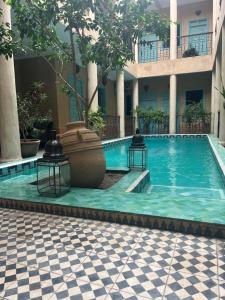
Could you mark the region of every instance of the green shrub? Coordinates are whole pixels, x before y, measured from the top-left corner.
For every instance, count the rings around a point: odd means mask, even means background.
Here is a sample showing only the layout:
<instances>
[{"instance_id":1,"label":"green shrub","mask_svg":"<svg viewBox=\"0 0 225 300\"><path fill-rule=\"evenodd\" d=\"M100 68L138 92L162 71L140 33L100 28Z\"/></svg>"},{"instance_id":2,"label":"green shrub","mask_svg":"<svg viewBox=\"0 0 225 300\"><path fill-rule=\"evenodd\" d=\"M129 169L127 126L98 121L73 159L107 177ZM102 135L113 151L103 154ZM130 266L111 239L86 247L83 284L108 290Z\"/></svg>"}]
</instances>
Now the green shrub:
<instances>
[{"instance_id":1,"label":"green shrub","mask_svg":"<svg viewBox=\"0 0 225 300\"><path fill-rule=\"evenodd\" d=\"M33 131L35 136L36 133L34 128L34 124L44 122L47 120L49 121L51 117L51 112L46 109L47 96L44 90L44 84L41 82L34 82L28 91L24 93L18 93L17 96L18 113L20 130L23 138L25 141L27 137Z\"/></svg>"},{"instance_id":2,"label":"green shrub","mask_svg":"<svg viewBox=\"0 0 225 300\"><path fill-rule=\"evenodd\" d=\"M204 119L206 113L205 111L202 103L194 103L186 106L184 113L184 117L187 123L192 123L196 122L201 121Z\"/></svg>"},{"instance_id":3,"label":"green shrub","mask_svg":"<svg viewBox=\"0 0 225 300\"><path fill-rule=\"evenodd\" d=\"M94 131L96 131L99 136L101 137L103 130L105 126L106 125L103 117L104 117L103 113L99 110L95 112L89 112L88 119L88 127Z\"/></svg>"}]
</instances>

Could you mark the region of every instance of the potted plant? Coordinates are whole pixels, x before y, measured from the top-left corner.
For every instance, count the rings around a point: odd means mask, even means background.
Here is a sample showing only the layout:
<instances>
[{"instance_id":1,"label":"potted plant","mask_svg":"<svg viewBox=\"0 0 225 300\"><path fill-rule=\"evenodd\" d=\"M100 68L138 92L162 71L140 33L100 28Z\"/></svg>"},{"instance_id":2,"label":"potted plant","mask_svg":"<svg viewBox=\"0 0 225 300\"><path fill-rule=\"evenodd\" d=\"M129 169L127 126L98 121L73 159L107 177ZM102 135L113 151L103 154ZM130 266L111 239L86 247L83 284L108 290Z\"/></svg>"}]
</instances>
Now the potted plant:
<instances>
[{"instance_id":1,"label":"potted plant","mask_svg":"<svg viewBox=\"0 0 225 300\"><path fill-rule=\"evenodd\" d=\"M189 134L191 129L194 133L198 133L201 132L208 121L207 119L207 115L205 111L202 103L192 103L188 105L187 105L184 112L183 121L187 126L187 129L185 125L185 127L188 132Z\"/></svg>"},{"instance_id":2,"label":"potted plant","mask_svg":"<svg viewBox=\"0 0 225 300\"><path fill-rule=\"evenodd\" d=\"M37 154L39 147L40 143L40 139L32 139L32 132L35 136L35 131L34 124L37 120L45 118L49 118L50 114L50 111L46 110L46 104L47 96L44 90L44 84L41 82L34 82L28 91L24 93L18 93L17 96L18 113L20 130L22 139L21 140L21 153L23 158L34 156Z\"/></svg>"},{"instance_id":3,"label":"potted plant","mask_svg":"<svg viewBox=\"0 0 225 300\"><path fill-rule=\"evenodd\" d=\"M88 125L90 129L96 132L101 139L103 138L103 131L105 127L105 122L103 118L103 114L98 108L98 111L94 112L91 111L89 114L88 119Z\"/></svg>"},{"instance_id":4,"label":"potted plant","mask_svg":"<svg viewBox=\"0 0 225 300\"><path fill-rule=\"evenodd\" d=\"M142 128L141 124L143 124L143 129L145 134L149 134L152 130L155 134L157 131L158 133L167 131L168 126L169 122L169 117L167 113L159 110L154 110L150 107L146 109L145 108L137 107L136 111L139 119L139 123ZM150 129L151 126L151 130Z\"/></svg>"},{"instance_id":5,"label":"potted plant","mask_svg":"<svg viewBox=\"0 0 225 300\"><path fill-rule=\"evenodd\" d=\"M184 52L182 57L184 58L189 57L199 56L199 55L198 51L194 48L190 48L188 49Z\"/></svg>"}]
</instances>

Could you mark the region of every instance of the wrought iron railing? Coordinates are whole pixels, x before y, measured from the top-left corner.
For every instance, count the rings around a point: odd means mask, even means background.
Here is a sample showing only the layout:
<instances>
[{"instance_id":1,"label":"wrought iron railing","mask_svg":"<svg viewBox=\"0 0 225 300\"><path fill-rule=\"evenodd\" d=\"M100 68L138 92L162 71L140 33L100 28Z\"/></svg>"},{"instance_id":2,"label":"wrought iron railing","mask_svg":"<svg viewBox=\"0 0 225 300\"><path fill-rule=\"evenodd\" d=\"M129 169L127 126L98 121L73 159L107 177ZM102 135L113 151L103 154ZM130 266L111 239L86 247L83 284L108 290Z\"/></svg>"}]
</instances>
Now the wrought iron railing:
<instances>
[{"instance_id":1,"label":"wrought iron railing","mask_svg":"<svg viewBox=\"0 0 225 300\"><path fill-rule=\"evenodd\" d=\"M135 117L131 116L126 116L125 119L125 134L126 136L130 136L134 134L135 132Z\"/></svg>"},{"instance_id":2,"label":"wrought iron railing","mask_svg":"<svg viewBox=\"0 0 225 300\"><path fill-rule=\"evenodd\" d=\"M158 61L165 60L169 60L170 58L170 48L168 47L167 46L165 42L158 40L154 41L140 41L138 45L138 55L139 63L144 63Z\"/></svg>"},{"instance_id":3,"label":"wrought iron railing","mask_svg":"<svg viewBox=\"0 0 225 300\"><path fill-rule=\"evenodd\" d=\"M199 116L192 116L192 118L186 118L185 115L177 115L177 121L176 119L177 129L177 133L184 134L206 134L210 133L211 127L211 113L206 113Z\"/></svg>"},{"instance_id":4,"label":"wrought iron railing","mask_svg":"<svg viewBox=\"0 0 225 300\"><path fill-rule=\"evenodd\" d=\"M212 53L212 32L207 32L209 33L204 33L192 35L183 36L179 38L178 38L177 57L178 58L195 56L199 56L208 55Z\"/></svg>"},{"instance_id":5,"label":"wrought iron railing","mask_svg":"<svg viewBox=\"0 0 225 300\"><path fill-rule=\"evenodd\" d=\"M120 117L118 116L105 115L104 118L104 122L105 120L106 125L103 132L103 139L105 139L118 138L120 134Z\"/></svg>"},{"instance_id":6,"label":"wrought iron railing","mask_svg":"<svg viewBox=\"0 0 225 300\"><path fill-rule=\"evenodd\" d=\"M203 33L192 35L181 36L177 38L177 58L187 57L201 55L208 55L212 53L212 32ZM156 40L154 41L149 41L141 40L138 45L138 55L139 63L156 62L154 61L170 60L170 38L165 41Z\"/></svg>"},{"instance_id":7,"label":"wrought iron railing","mask_svg":"<svg viewBox=\"0 0 225 300\"><path fill-rule=\"evenodd\" d=\"M177 115L176 118L176 133L181 134L206 134L210 133L211 129L211 113L206 113L199 116L193 116L190 118L188 118L184 115ZM141 133L144 134L168 134L169 132L169 117L165 118L164 118L160 121L155 121L147 120L144 118L138 118L138 125Z\"/></svg>"},{"instance_id":8,"label":"wrought iron railing","mask_svg":"<svg viewBox=\"0 0 225 300\"><path fill-rule=\"evenodd\" d=\"M145 118L138 118L138 126L140 130L141 134L168 134L169 132L169 118L167 117L161 120L157 121L146 120Z\"/></svg>"}]
</instances>

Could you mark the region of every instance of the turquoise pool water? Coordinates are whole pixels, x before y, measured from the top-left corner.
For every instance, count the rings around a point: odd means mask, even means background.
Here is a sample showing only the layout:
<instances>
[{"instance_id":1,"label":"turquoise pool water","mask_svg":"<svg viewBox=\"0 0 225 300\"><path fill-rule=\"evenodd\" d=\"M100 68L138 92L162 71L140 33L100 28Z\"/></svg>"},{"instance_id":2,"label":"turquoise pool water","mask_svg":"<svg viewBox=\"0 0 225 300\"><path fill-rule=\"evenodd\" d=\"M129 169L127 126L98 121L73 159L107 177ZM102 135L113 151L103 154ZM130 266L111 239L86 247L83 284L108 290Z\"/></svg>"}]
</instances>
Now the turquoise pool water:
<instances>
[{"instance_id":1,"label":"turquoise pool water","mask_svg":"<svg viewBox=\"0 0 225 300\"><path fill-rule=\"evenodd\" d=\"M200 197L218 197L221 199L225 199L224 194L224 186L221 174L209 144L207 137L203 138L156 138L146 139L145 142L148 149L148 154L147 167L150 171L151 184L150 185L146 192L151 194L158 193L177 195L185 197L191 196ZM105 151L107 164L107 167L122 166L127 166L127 150L131 141L127 141L122 144L117 145L113 148Z\"/></svg>"},{"instance_id":2,"label":"turquoise pool water","mask_svg":"<svg viewBox=\"0 0 225 300\"><path fill-rule=\"evenodd\" d=\"M141 193L130 193L126 192L127 188L140 176L141 172L134 171L127 174L116 184L111 188L107 190L92 189L72 188L70 192L62 197L56 198L40 197L35 186L29 183L36 181L36 169L34 168L25 170L21 172L7 176L0 176L0 198L21 200L78 207L84 207L110 211L116 211L157 216L183 219L220 224L225 224L225 199L223 181L221 174L213 155L207 137L203 138L186 137L158 138L146 138L146 143L149 149L148 156L148 165L151 175L151 182L145 192ZM127 140L106 147L105 154L108 168L116 168L127 167L127 150L131 140ZM225 150L219 143L215 137L209 136L210 140L222 159L225 164Z\"/></svg>"}]
</instances>

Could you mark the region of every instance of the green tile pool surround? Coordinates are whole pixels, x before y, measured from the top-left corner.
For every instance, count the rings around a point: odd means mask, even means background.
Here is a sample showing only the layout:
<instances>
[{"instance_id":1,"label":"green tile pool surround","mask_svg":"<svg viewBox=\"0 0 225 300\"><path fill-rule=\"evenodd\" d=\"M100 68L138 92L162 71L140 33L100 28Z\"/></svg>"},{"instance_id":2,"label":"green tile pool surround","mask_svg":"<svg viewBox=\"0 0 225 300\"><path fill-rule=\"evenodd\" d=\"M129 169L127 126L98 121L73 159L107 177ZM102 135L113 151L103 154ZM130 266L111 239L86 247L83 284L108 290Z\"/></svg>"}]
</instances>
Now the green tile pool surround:
<instances>
[{"instance_id":1,"label":"green tile pool surround","mask_svg":"<svg viewBox=\"0 0 225 300\"><path fill-rule=\"evenodd\" d=\"M187 229L192 223L201 222L202 226L207 226L207 224L215 224L222 225L225 235L225 199L210 198L210 207L207 206L208 199L197 198L198 209L193 210L189 214L185 211L185 207L182 202L175 198L168 199L167 193L161 194L160 199L151 199L151 211L146 209L146 204L149 200L149 194L141 193L127 193L137 179L143 176L143 172L139 171L132 171L126 175L116 184L111 188L107 190L72 188L71 192L60 198L50 198L40 197L36 191L36 187L29 184L37 179L30 165L31 169L27 168L21 173L5 176L3 181L0 181L0 191L1 205L5 206L9 206L9 202L13 199L21 203L21 207L27 208L31 202L38 205L43 204L49 207L57 207L77 208L78 212L83 209L87 209L89 212L92 211L103 213L117 214L148 217L155 219L162 220L161 224L165 227L165 222L171 225L171 220L180 221L179 226L185 223ZM204 136L208 138L214 154L217 159L224 177L225 153L225 149L219 143L218 139L213 136L201 135L162 135L158 136L146 136L146 138L153 138L157 137L164 138L196 138ZM128 138L103 143L105 147L111 147L116 143L121 143ZM196 197L189 197L185 199L196 204ZM35 164L35 158L29 162ZM34 210L33 205L30 209ZM17 207L14 201L13 205ZM28 203L23 206L22 203ZM9 165L10 169L13 165Z\"/></svg>"}]
</instances>

